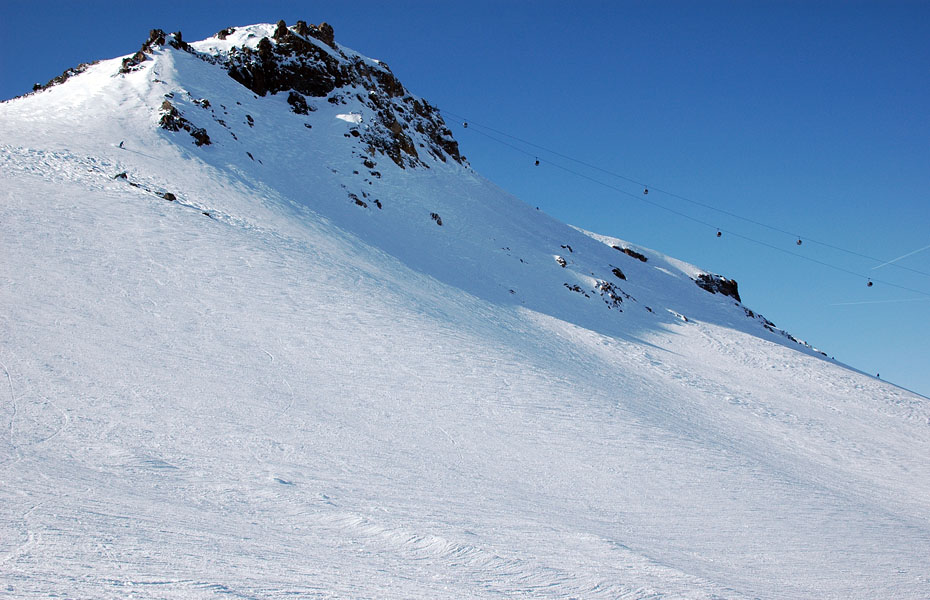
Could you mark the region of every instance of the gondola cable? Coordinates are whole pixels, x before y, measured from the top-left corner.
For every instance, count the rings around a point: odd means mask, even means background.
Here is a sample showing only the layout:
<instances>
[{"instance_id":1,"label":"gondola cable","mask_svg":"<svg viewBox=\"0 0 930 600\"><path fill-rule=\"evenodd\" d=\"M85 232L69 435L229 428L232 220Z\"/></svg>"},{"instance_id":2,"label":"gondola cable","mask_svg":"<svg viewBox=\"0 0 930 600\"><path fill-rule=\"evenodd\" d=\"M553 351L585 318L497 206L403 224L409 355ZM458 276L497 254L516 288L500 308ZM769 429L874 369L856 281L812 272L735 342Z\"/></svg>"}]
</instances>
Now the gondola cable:
<instances>
[{"instance_id":1,"label":"gondola cable","mask_svg":"<svg viewBox=\"0 0 930 600\"><path fill-rule=\"evenodd\" d=\"M930 297L930 293L885 281L871 278L851 270L804 255L789 251L781 247L729 230L716 227L709 223L686 213L681 212L648 199L645 194L637 195L554 162L547 162L547 165L552 166L578 177L665 211L710 228L716 230L716 237L722 237L723 232L743 240L775 250L841 272L857 277L867 279L867 287L872 287L874 282L903 290L924 296ZM525 155L533 156L533 154L504 140L495 137L483 131L474 128L470 130Z\"/></svg>"},{"instance_id":2,"label":"gondola cable","mask_svg":"<svg viewBox=\"0 0 930 600\"><path fill-rule=\"evenodd\" d=\"M649 187L644 183L636 179L619 174L587 162L545 147L502 131L468 120L472 127L471 131L483 134L491 139L528 154L523 150L478 130L474 127L479 127L564 159L611 176L643 187L643 195L647 195L651 191L660 193L752 224L769 230L788 235L795 235L788 231L696 200L655 187ZM930 273L909 267L887 262L865 254L812 238L808 236L802 237L809 242L816 244L855 256L878 262L878 263L930 277ZM460 119L464 118L450 111L442 110L445 114ZM801 245L801 236L797 236L797 245Z\"/></svg>"}]
</instances>

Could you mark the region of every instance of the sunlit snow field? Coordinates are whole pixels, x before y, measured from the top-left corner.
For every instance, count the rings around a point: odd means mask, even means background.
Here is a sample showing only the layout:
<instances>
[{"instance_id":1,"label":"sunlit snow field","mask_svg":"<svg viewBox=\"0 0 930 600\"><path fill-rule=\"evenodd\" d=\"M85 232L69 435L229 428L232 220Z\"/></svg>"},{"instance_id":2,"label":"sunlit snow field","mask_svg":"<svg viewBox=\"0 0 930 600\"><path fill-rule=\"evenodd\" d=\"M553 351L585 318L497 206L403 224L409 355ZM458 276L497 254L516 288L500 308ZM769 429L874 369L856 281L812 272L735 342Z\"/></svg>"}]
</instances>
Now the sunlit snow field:
<instances>
[{"instance_id":1,"label":"sunlit snow field","mask_svg":"<svg viewBox=\"0 0 930 600\"><path fill-rule=\"evenodd\" d=\"M401 169L381 155L376 178L359 171L361 148L346 132L371 118L363 104L318 102L310 115L294 115L280 95L257 98L219 68L182 52L163 49L139 71L118 77L119 60L103 62L58 87L0 105L0 589L0 597L288 598L926 598L930 596L930 412L925 399L840 365L752 319L734 299L702 290L692 280L701 270L628 243L578 231L507 195L463 165L430 159L430 168ZM165 94L209 132L214 144L197 148L186 133L159 130L157 111ZM611 306L596 290L609 279L629 296ZM203 97L224 114L225 129L192 101ZM361 208L346 198L364 192L384 206ZM647 262L621 254L613 246L637 248Z\"/></svg>"}]
</instances>

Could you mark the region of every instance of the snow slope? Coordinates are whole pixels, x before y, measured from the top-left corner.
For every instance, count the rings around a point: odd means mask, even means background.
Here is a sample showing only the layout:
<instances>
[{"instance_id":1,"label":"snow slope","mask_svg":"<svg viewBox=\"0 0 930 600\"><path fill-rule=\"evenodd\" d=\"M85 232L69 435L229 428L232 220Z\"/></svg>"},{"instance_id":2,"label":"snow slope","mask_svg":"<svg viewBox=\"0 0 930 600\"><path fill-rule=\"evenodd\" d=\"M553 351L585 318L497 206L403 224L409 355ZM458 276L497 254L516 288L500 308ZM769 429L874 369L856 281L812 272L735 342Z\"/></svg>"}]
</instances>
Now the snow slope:
<instances>
[{"instance_id":1,"label":"snow slope","mask_svg":"<svg viewBox=\"0 0 930 600\"><path fill-rule=\"evenodd\" d=\"M62 84L0 105L0 398L0 596L107 598L418 598L567 597L590 598L927 598L930 594L930 410L925 399L838 365L777 329L733 298L694 285L702 270L647 249L566 226L503 192L437 145L400 106L410 93L355 80L319 97L304 94L308 114L294 113L286 92L258 95L230 77L223 65L235 48L256 47L276 26L255 25L187 47L155 43L146 59L124 74L121 59L97 63ZM396 161L378 147L388 105L419 152ZM337 63L381 70L384 64L307 37ZM163 130L164 100L212 143L198 146L188 130ZM640 252L644 262L613 247Z\"/></svg>"}]
</instances>

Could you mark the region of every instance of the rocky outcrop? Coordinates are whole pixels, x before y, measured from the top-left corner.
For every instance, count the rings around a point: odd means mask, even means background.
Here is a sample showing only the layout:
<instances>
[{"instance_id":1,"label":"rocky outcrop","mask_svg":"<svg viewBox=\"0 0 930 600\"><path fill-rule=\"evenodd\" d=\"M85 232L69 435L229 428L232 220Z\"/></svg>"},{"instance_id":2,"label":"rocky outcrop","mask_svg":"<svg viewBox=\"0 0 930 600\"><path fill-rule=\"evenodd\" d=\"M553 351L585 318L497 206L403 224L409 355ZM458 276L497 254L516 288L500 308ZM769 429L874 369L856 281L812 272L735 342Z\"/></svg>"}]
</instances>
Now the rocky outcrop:
<instances>
[{"instance_id":1,"label":"rocky outcrop","mask_svg":"<svg viewBox=\"0 0 930 600\"><path fill-rule=\"evenodd\" d=\"M308 114L312 111L302 94L291 91L288 96L287 101L294 113L304 115Z\"/></svg>"},{"instance_id":2,"label":"rocky outcrop","mask_svg":"<svg viewBox=\"0 0 930 600\"><path fill-rule=\"evenodd\" d=\"M617 309L622 312L621 306L624 298L629 299L633 298L614 284L606 281L598 281L595 287L596 291L599 292L602 298L610 309Z\"/></svg>"},{"instance_id":3,"label":"rocky outcrop","mask_svg":"<svg viewBox=\"0 0 930 600\"><path fill-rule=\"evenodd\" d=\"M183 41L181 31L169 34L160 29L152 29L139 50L123 60L118 73L128 74L139 69L159 47L166 46L189 53L207 62L224 67L232 78L260 96L288 91L288 102L296 114L307 114L315 109L306 98L325 98L331 103L340 104L353 95L372 111L374 118L366 121L364 130L355 130L352 135L359 137L370 156L380 153L387 156L401 168L421 166L428 167L428 156L444 162L449 159L464 165L466 160L437 109L424 100L411 95L383 62L368 60L336 45L333 27L326 23L315 25L300 20L291 28L283 21L279 21L270 37L262 37L254 46L244 43L218 55L197 52ZM211 144L206 132L165 108L162 114L162 127L173 130L178 127L191 133L198 145ZM69 69L44 85L35 84L33 92L56 85L85 70L95 62ZM225 40L236 32L236 28L224 28L216 34L217 39Z\"/></svg>"},{"instance_id":4,"label":"rocky outcrop","mask_svg":"<svg viewBox=\"0 0 930 600\"><path fill-rule=\"evenodd\" d=\"M349 80L348 74L337 59L324 49L285 28L286 34L277 35L274 42L269 38L262 38L254 49L248 46L236 47L230 51L226 65L230 76L260 96L291 90L313 97L324 97L337 88L347 84Z\"/></svg>"},{"instance_id":5,"label":"rocky outcrop","mask_svg":"<svg viewBox=\"0 0 930 600\"><path fill-rule=\"evenodd\" d=\"M166 99L161 106L161 117L159 121L160 127L169 131L179 131L183 130L189 133L197 146L211 145L211 141L205 129L199 128L195 126L179 113L180 112Z\"/></svg>"},{"instance_id":6,"label":"rocky outcrop","mask_svg":"<svg viewBox=\"0 0 930 600\"><path fill-rule=\"evenodd\" d=\"M367 129L357 132L371 155L378 153L386 155L400 167L426 165L420 153L425 153L443 161L448 158L464 164L456 141L436 109L426 102L411 95L384 63L366 60L356 55L344 52L335 44L333 27L325 23L314 25L299 20L292 28L279 21L270 37L261 38L254 47L246 45L234 47L222 57L203 57L223 64L231 77L260 96L288 91L288 101L297 114L313 110L303 97L324 98L337 105L352 93L372 111L376 119L366 123ZM226 38L235 31L230 28L220 31L218 37ZM357 93L360 88L369 91L365 95Z\"/></svg>"},{"instance_id":7,"label":"rocky outcrop","mask_svg":"<svg viewBox=\"0 0 930 600\"><path fill-rule=\"evenodd\" d=\"M736 281L716 274L705 274L699 274L695 282L698 286L707 291L714 294L719 293L733 298L739 302L742 302L738 292L738 285Z\"/></svg>"},{"instance_id":8,"label":"rocky outcrop","mask_svg":"<svg viewBox=\"0 0 930 600\"><path fill-rule=\"evenodd\" d=\"M148 59L147 55L152 53L155 47L167 44L174 48L189 52L191 52L189 45L182 40L182 35L180 31L171 34L167 34L161 29L150 30L149 37L143 44L139 51L129 57L123 59L119 73L125 74L138 69L141 64Z\"/></svg>"},{"instance_id":9,"label":"rocky outcrop","mask_svg":"<svg viewBox=\"0 0 930 600\"><path fill-rule=\"evenodd\" d=\"M73 76L82 73L92 66L98 63L98 61L87 63L83 63L73 68L70 68L66 70L60 75L52 79L45 84L34 83L33 92L40 91L63 83Z\"/></svg>"},{"instance_id":10,"label":"rocky outcrop","mask_svg":"<svg viewBox=\"0 0 930 600\"><path fill-rule=\"evenodd\" d=\"M563 283L563 286L567 289L573 292L578 293L582 295L586 298L590 298L590 295L586 292L577 284Z\"/></svg>"},{"instance_id":11,"label":"rocky outcrop","mask_svg":"<svg viewBox=\"0 0 930 600\"><path fill-rule=\"evenodd\" d=\"M324 98L334 104L341 104L353 96L367 107L375 118L366 119L365 128L353 130L350 134L360 139L369 155L384 154L402 168L421 166L429 167L426 157L466 164L452 133L435 107L409 93L385 63L366 59L350 51L345 51L336 44L333 27L326 23L315 25L300 21L291 27L279 20L270 36L215 54L199 52L183 41L181 31L169 35L160 29L153 29L139 51L123 60L119 73L127 74L137 70L159 46L168 46L191 54L207 62L224 67L232 78L259 96L287 92L289 105L296 114L307 114L316 109L307 98ZM204 130L195 127L172 108L163 108L160 126L173 131L183 129L191 133L198 145L208 145L210 141ZM36 85L37 90L59 83L90 66L82 64L43 86ZM224 28L215 35L224 41L236 32L236 28Z\"/></svg>"},{"instance_id":12,"label":"rocky outcrop","mask_svg":"<svg viewBox=\"0 0 930 600\"><path fill-rule=\"evenodd\" d=\"M644 255L630 248L626 248L618 246L611 246L615 249L625 254L642 262L647 262L647 257Z\"/></svg>"}]
</instances>

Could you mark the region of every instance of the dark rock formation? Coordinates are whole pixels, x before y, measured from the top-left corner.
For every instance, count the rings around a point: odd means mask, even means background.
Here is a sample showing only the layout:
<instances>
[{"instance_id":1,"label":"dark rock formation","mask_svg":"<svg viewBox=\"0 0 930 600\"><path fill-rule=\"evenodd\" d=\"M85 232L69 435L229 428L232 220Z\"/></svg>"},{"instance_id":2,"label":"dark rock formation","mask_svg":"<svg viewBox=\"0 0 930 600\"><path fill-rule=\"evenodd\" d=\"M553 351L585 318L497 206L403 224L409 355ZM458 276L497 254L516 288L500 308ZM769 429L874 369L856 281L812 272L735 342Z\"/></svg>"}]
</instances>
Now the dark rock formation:
<instances>
[{"instance_id":1,"label":"dark rock formation","mask_svg":"<svg viewBox=\"0 0 930 600\"><path fill-rule=\"evenodd\" d=\"M193 52L188 44L182 40L182 35L180 31L174 33L169 35L160 29L154 29L150 31L149 37L143 44L139 51L130 57L124 58L119 73L125 74L138 69L139 65L148 59L147 54L150 54L156 46L164 46L167 42L171 47L188 52Z\"/></svg>"},{"instance_id":2,"label":"dark rock formation","mask_svg":"<svg viewBox=\"0 0 930 600\"><path fill-rule=\"evenodd\" d=\"M348 73L344 72L338 60L322 48L285 28L285 33L280 32L280 22L274 44L269 38L261 38L255 51L248 47L236 47L230 52L227 67L231 76L260 96L281 91L292 90L314 97L324 97L335 89L348 83Z\"/></svg>"},{"instance_id":3,"label":"dark rock formation","mask_svg":"<svg viewBox=\"0 0 930 600\"><path fill-rule=\"evenodd\" d=\"M303 115L307 115L311 110L302 94L291 91L288 95L287 101L294 113Z\"/></svg>"},{"instance_id":4,"label":"dark rock formation","mask_svg":"<svg viewBox=\"0 0 930 600\"><path fill-rule=\"evenodd\" d=\"M577 284L573 284L563 283L563 286L571 291L581 294L586 298L590 298L590 295L586 292Z\"/></svg>"},{"instance_id":5,"label":"dark rock formation","mask_svg":"<svg viewBox=\"0 0 930 600\"><path fill-rule=\"evenodd\" d=\"M197 146L211 145L211 141L205 129L196 127L192 123L182 116L178 110L166 99L161 106L161 111L162 115L159 121L159 125L164 129L175 132L183 130L187 131L191 136Z\"/></svg>"},{"instance_id":6,"label":"dark rock formation","mask_svg":"<svg viewBox=\"0 0 930 600\"><path fill-rule=\"evenodd\" d=\"M196 145L199 146L210 145L211 141L205 129L193 127L189 132L191 136L194 140Z\"/></svg>"},{"instance_id":7,"label":"dark rock formation","mask_svg":"<svg viewBox=\"0 0 930 600\"><path fill-rule=\"evenodd\" d=\"M612 309L615 308L622 311L621 307L624 296L630 300L631 296L621 290L612 283L605 281L598 281L596 285L596 289L601 295L608 307Z\"/></svg>"},{"instance_id":8,"label":"dark rock formation","mask_svg":"<svg viewBox=\"0 0 930 600\"><path fill-rule=\"evenodd\" d=\"M63 83L73 76L82 73L100 61L96 61L88 63L83 63L73 68L70 68L66 70L59 76L52 79L45 84L36 83L33 87L33 92L40 91Z\"/></svg>"},{"instance_id":9,"label":"dark rock formation","mask_svg":"<svg viewBox=\"0 0 930 600\"><path fill-rule=\"evenodd\" d=\"M722 276L713 274L700 274L695 282L698 286L707 291L715 294L719 292L723 295L731 297L740 302L742 302L738 292L738 283L734 280L728 279Z\"/></svg>"},{"instance_id":10,"label":"dark rock formation","mask_svg":"<svg viewBox=\"0 0 930 600\"><path fill-rule=\"evenodd\" d=\"M356 205L364 208L368 208L368 204L362 200L355 194L350 192L348 196Z\"/></svg>"},{"instance_id":11,"label":"dark rock formation","mask_svg":"<svg viewBox=\"0 0 930 600\"><path fill-rule=\"evenodd\" d=\"M165 45L165 32L159 29L154 29L150 31L149 38L143 44L140 50L130 57L124 58L119 72L124 74L134 70L143 62L148 59L146 54L151 52L153 45Z\"/></svg>"},{"instance_id":12,"label":"dark rock formation","mask_svg":"<svg viewBox=\"0 0 930 600\"><path fill-rule=\"evenodd\" d=\"M368 60L342 50L335 44L333 27L326 23L314 25L301 21L289 29L284 21L278 21L272 36L260 39L253 49L250 45L236 46L219 55L197 52L182 40L181 32L167 34L159 29L153 29L139 51L124 60L119 72L125 74L136 70L158 46L166 45L191 54L204 61L224 67L231 77L259 96L288 91L288 101L295 113L304 114L314 110L305 97L325 98L333 104L344 104L348 94L354 94L375 116L366 122L363 130L355 129L350 135L358 138L369 155L384 154L400 167L429 166L425 159L428 155L444 162L449 158L461 164L466 164L449 129L436 108L409 93L385 63ZM208 145L210 141L205 130L195 127L174 109L163 107L161 126L174 132L183 129L191 133L198 145ZM224 40L236 30L228 27L215 35ZM87 68L83 65L64 73L60 80ZM367 96L357 93L358 88L368 90ZM254 125L252 118L247 116L249 127Z\"/></svg>"},{"instance_id":13,"label":"dark rock formation","mask_svg":"<svg viewBox=\"0 0 930 600\"><path fill-rule=\"evenodd\" d=\"M611 246L615 249L625 254L642 262L647 262L647 257L644 255L629 248L622 248L618 246Z\"/></svg>"},{"instance_id":14,"label":"dark rock formation","mask_svg":"<svg viewBox=\"0 0 930 600\"><path fill-rule=\"evenodd\" d=\"M159 126L166 130L178 132L184 128L184 120L177 109L168 100L164 100L161 109L162 115L159 121Z\"/></svg>"},{"instance_id":15,"label":"dark rock formation","mask_svg":"<svg viewBox=\"0 0 930 600\"><path fill-rule=\"evenodd\" d=\"M311 28L310 34L329 46L335 49L336 48L334 38L334 30L332 26L325 22L322 22L317 28L315 32Z\"/></svg>"},{"instance_id":16,"label":"dark rock formation","mask_svg":"<svg viewBox=\"0 0 930 600\"><path fill-rule=\"evenodd\" d=\"M312 25L300 20L292 29L280 20L272 38L262 38L254 50L247 46L233 48L224 62L231 77L260 96L286 91L319 98L327 97L328 101L335 104L344 102L337 90L355 85L370 90L368 97L359 97L378 117L363 133L356 133L366 144L370 154L379 153L385 154L401 167L423 165L418 147L411 137L412 131L421 134L428 143L423 146L428 153L443 161L448 157L460 163L464 163L456 141L436 109L427 103L411 96L384 63L373 64L358 57L346 55L335 46L333 29L329 24ZM322 42L325 48L311 40Z\"/></svg>"},{"instance_id":17,"label":"dark rock formation","mask_svg":"<svg viewBox=\"0 0 930 600\"><path fill-rule=\"evenodd\" d=\"M294 30L296 34L301 36L306 37L310 36L310 29L305 21L298 20L295 25Z\"/></svg>"},{"instance_id":18,"label":"dark rock formation","mask_svg":"<svg viewBox=\"0 0 930 600\"><path fill-rule=\"evenodd\" d=\"M276 30L272 37L277 41L282 41L287 36L288 32L287 26L285 20L279 20L276 26Z\"/></svg>"}]
</instances>

